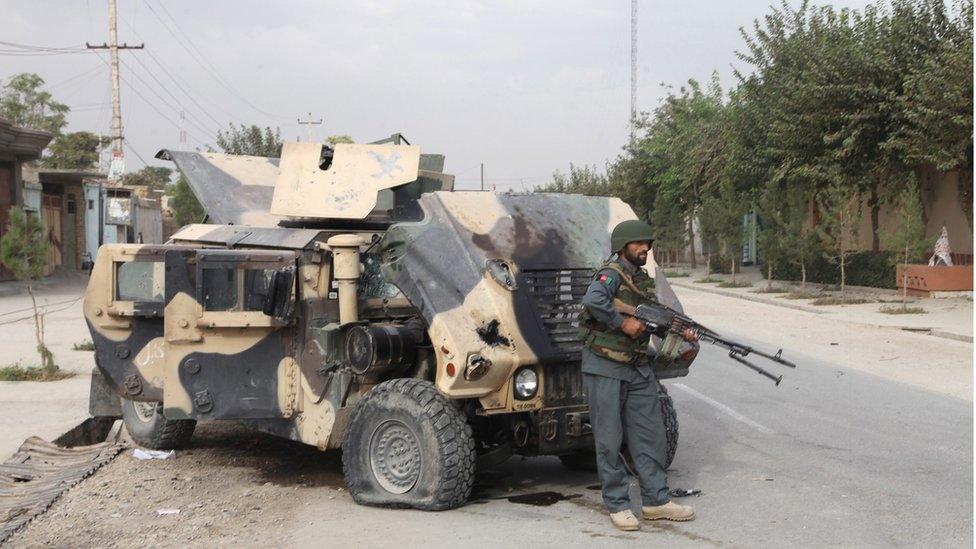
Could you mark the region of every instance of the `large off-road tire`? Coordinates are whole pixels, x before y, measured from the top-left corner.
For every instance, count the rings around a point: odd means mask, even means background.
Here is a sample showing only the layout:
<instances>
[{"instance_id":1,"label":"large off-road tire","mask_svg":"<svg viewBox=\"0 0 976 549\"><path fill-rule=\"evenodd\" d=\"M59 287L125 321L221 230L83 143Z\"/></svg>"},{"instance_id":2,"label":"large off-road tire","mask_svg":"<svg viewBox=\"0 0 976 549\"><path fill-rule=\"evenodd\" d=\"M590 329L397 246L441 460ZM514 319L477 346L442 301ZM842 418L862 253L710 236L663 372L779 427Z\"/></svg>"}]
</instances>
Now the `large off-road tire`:
<instances>
[{"instance_id":1,"label":"large off-road tire","mask_svg":"<svg viewBox=\"0 0 976 549\"><path fill-rule=\"evenodd\" d=\"M676 453L678 443L679 429L677 416L672 399L663 385L659 383L659 398L667 440L667 453L665 469L670 468Z\"/></svg>"},{"instance_id":2,"label":"large off-road tire","mask_svg":"<svg viewBox=\"0 0 976 549\"><path fill-rule=\"evenodd\" d=\"M122 417L126 428L132 440L141 446L149 449L164 450L179 448L188 442L196 426L196 420L169 420L164 417L162 403L150 402L138 402L122 398Z\"/></svg>"},{"instance_id":3,"label":"large off-road tire","mask_svg":"<svg viewBox=\"0 0 976 549\"><path fill-rule=\"evenodd\" d=\"M464 504L470 495L474 482L476 453L472 431L463 414L441 395L429 381L414 379L395 379L377 385L358 402L353 410L343 442L343 469L348 490L358 504L398 507L408 507L433 511L452 509Z\"/></svg>"},{"instance_id":4,"label":"large off-road tire","mask_svg":"<svg viewBox=\"0 0 976 549\"><path fill-rule=\"evenodd\" d=\"M676 453L679 433L677 415L671 398L664 387L659 382L659 398L667 442L666 469L670 468ZM572 470L583 471L597 471L595 451L592 449L559 456L563 465ZM624 448L624 456L628 466L632 471L634 466L628 451Z\"/></svg>"}]
</instances>

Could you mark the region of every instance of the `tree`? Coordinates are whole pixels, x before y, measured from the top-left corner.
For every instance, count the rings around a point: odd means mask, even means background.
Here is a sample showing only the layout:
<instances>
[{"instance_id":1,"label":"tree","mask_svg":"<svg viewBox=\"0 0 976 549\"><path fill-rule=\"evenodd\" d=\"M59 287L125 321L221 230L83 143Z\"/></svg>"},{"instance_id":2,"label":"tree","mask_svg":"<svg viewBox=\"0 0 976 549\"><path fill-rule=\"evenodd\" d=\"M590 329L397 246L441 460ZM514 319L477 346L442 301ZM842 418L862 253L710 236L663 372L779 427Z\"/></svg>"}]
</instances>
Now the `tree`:
<instances>
[{"instance_id":1,"label":"tree","mask_svg":"<svg viewBox=\"0 0 976 549\"><path fill-rule=\"evenodd\" d=\"M111 142L109 138L84 131L58 135L49 148L47 156L42 159L41 163L44 167L60 169L93 170L98 168L100 150Z\"/></svg>"},{"instance_id":2,"label":"tree","mask_svg":"<svg viewBox=\"0 0 976 549\"><path fill-rule=\"evenodd\" d=\"M717 194L705 198L701 210L701 219L703 246L707 235L713 250L717 249L720 253L724 254L730 263L731 281L734 285L744 237L743 216L747 211L748 200L740 194L735 193L729 184L723 184Z\"/></svg>"},{"instance_id":3,"label":"tree","mask_svg":"<svg viewBox=\"0 0 976 549\"><path fill-rule=\"evenodd\" d=\"M272 130L269 126L262 129L255 125L246 126L241 124L236 127L229 123L227 130L218 130L217 137L217 144L223 152L227 154L271 157L275 158L281 156L282 142L279 129Z\"/></svg>"},{"instance_id":4,"label":"tree","mask_svg":"<svg viewBox=\"0 0 976 549\"><path fill-rule=\"evenodd\" d=\"M767 288L771 288L772 272L778 265L794 265L800 268L801 276L801 291L805 291L807 266L813 257L820 251L816 249L817 237L815 228L809 219L809 214L812 197L810 191L801 187L784 186L782 182L768 182L759 199L758 203L761 214L761 225L758 243L767 267Z\"/></svg>"},{"instance_id":5,"label":"tree","mask_svg":"<svg viewBox=\"0 0 976 549\"><path fill-rule=\"evenodd\" d=\"M45 81L41 77L33 73L20 73L10 78L0 90L0 117L11 120L15 125L46 131L59 136L66 123L66 115L70 108L62 103L55 101L50 93L41 89Z\"/></svg>"},{"instance_id":6,"label":"tree","mask_svg":"<svg viewBox=\"0 0 976 549\"><path fill-rule=\"evenodd\" d=\"M659 194L654 202L654 208L652 212L652 227L655 235L654 248L664 253L666 266L670 266L672 256L676 256L677 252L683 248L687 242L687 235L685 231L684 214L680 209L680 204L667 196Z\"/></svg>"},{"instance_id":7,"label":"tree","mask_svg":"<svg viewBox=\"0 0 976 549\"><path fill-rule=\"evenodd\" d=\"M607 177L597 171L595 167L586 166L580 167L570 164L570 170L568 176L557 170L553 174L551 182L536 189L536 192L547 192L581 194L593 196L611 196Z\"/></svg>"},{"instance_id":8,"label":"tree","mask_svg":"<svg viewBox=\"0 0 976 549\"><path fill-rule=\"evenodd\" d=\"M166 194L170 196L169 205L173 213L175 221L181 226L193 223L200 223L204 221L206 213L204 209L195 196L184 176L181 174L176 183L167 187Z\"/></svg>"},{"instance_id":9,"label":"tree","mask_svg":"<svg viewBox=\"0 0 976 549\"><path fill-rule=\"evenodd\" d=\"M903 293L902 310L907 309L907 267L910 261L917 258L934 243L935 238L925 238L925 225L922 219L922 205L917 185L910 185L905 188L898 197L896 213L897 223L891 231L885 235L885 245L891 249L898 250L901 254L903 269Z\"/></svg>"},{"instance_id":10,"label":"tree","mask_svg":"<svg viewBox=\"0 0 976 549\"><path fill-rule=\"evenodd\" d=\"M121 184L129 186L145 186L155 190L164 190L170 185L173 169L166 167L161 167L145 166L139 171L126 174L122 177Z\"/></svg>"},{"instance_id":11,"label":"tree","mask_svg":"<svg viewBox=\"0 0 976 549\"><path fill-rule=\"evenodd\" d=\"M846 259L853 249L860 219L861 201L861 196L856 188L839 180L820 192L817 200L822 216L821 224L816 229L825 247L824 255L826 259L839 265L841 298L845 300L846 280Z\"/></svg>"},{"instance_id":12,"label":"tree","mask_svg":"<svg viewBox=\"0 0 976 549\"><path fill-rule=\"evenodd\" d=\"M903 92L896 99L904 118L888 142L888 146L903 153L911 165L932 165L941 170L963 169L972 171L973 164L973 3L969 1L959 3L959 11L953 20L939 10L945 10L941 2L933 6L934 13L928 18L936 29L935 35L924 50L914 52L916 60L904 76ZM919 24L918 18L906 13L904 25Z\"/></svg>"},{"instance_id":13,"label":"tree","mask_svg":"<svg viewBox=\"0 0 976 549\"><path fill-rule=\"evenodd\" d=\"M704 280L709 282L712 269L712 257L720 248L720 237L724 205L717 197L705 197L698 209L699 230L702 244L702 250L706 263Z\"/></svg>"},{"instance_id":14,"label":"tree","mask_svg":"<svg viewBox=\"0 0 976 549\"><path fill-rule=\"evenodd\" d=\"M33 281L40 279L49 261L49 243L39 217L27 215L22 209L10 209L10 214L8 230L0 241L0 260L13 274L19 280L24 281L32 303L37 350L41 357L43 374L50 376L58 370L52 354L44 342L44 333L43 316L38 310L33 290Z\"/></svg>"},{"instance_id":15,"label":"tree","mask_svg":"<svg viewBox=\"0 0 976 549\"><path fill-rule=\"evenodd\" d=\"M737 96L750 108L745 110L749 140L758 145L748 149L756 158L751 161L767 179L783 178L821 191L832 183L827 174L839 173L847 183L867 195L872 231L872 249L880 250L879 215L881 202L897 193L907 182L905 175L917 166L927 143L942 151L967 152L972 142L972 88L971 1L961 0L957 18L950 18L943 0L893 0L889 5L869 5L861 11L814 6L805 2L795 9L783 3L749 31L741 31L747 47L739 56L754 69L750 75L741 75ZM948 139L936 135L948 121ZM955 64L940 63L932 59L948 59L951 50ZM911 127L928 128L913 134ZM928 104L919 103L921 97L928 97ZM940 78L931 81L930 70Z\"/></svg>"},{"instance_id":16,"label":"tree","mask_svg":"<svg viewBox=\"0 0 976 549\"><path fill-rule=\"evenodd\" d=\"M356 142L348 135L342 134L344 135L336 135L330 136L326 139L326 143L333 147L337 144L343 143L344 144L352 144Z\"/></svg>"}]
</instances>

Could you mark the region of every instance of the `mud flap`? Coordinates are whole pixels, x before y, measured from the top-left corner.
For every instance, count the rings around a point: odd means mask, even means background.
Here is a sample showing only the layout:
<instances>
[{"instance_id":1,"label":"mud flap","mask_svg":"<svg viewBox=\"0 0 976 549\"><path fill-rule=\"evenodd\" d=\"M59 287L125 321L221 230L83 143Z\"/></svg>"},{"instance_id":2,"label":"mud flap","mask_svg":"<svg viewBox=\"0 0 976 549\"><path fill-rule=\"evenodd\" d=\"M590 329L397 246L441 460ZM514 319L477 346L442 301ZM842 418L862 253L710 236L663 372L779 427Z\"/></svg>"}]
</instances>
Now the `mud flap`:
<instances>
[{"instance_id":1,"label":"mud flap","mask_svg":"<svg viewBox=\"0 0 976 549\"><path fill-rule=\"evenodd\" d=\"M120 399L98 368L93 367L91 377L90 391L89 414L93 417L103 417L117 419L121 418L121 410Z\"/></svg>"}]
</instances>

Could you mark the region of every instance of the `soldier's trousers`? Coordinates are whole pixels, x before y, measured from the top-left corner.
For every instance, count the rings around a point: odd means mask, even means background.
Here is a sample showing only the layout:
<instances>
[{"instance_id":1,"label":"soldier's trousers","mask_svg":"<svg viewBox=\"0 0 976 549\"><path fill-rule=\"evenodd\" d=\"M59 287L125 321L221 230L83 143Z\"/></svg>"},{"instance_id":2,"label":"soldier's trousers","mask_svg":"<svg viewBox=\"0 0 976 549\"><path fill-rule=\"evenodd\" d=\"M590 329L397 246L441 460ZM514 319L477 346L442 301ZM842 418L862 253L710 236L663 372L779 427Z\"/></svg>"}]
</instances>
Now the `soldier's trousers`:
<instances>
[{"instance_id":1,"label":"soldier's trousers","mask_svg":"<svg viewBox=\"0 0 976 549\"><path fill-rule=\"evenodd\" d=\"M658 383L652 376L649 380L638 375L631 381L583 373L588 395L589 413L595 441L597 467L602 486L602 495L609 512L617 512L630 508L629 477L621 456L621 446L626 444L635 465L644 506L663 505L669 501L666 469L667 441L658 394Z\"/></svg>"}]
</instances>

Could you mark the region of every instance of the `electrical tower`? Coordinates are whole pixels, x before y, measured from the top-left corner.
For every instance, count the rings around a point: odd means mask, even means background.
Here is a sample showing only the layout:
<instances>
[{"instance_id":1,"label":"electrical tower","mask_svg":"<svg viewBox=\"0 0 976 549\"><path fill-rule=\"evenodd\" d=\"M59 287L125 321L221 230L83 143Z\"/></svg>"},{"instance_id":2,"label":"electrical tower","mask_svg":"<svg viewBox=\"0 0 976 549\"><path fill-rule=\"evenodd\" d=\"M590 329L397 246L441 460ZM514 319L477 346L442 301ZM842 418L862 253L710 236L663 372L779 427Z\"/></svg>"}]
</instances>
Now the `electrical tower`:
<instances>
[{"instance_id":1,"label":"electrical tower","mask_svg":"<svg viewBox=\"0 0 976 549\"><path fill-rule=\"evenodd\" d=\"M119 46L117 38L117 15L116 0L109 0L109 43L104 43L100 45L85 44L88 49L108 49L110 54L110 74L113 96L113 116L112 120L113 154L113 160L109 172L111 178L120 176L124 165L122 161L123 156L122 145L123 135L122 131L118 50L123 49L144 49L144 43L137 46L128 46L127 42Z\"/></svg>"},{"instance_id":2,"label":"electrical tower","mask_svg":"<svg viewBox=\"0 0 976 549\"><path fill-rule=\"evenodd\" d=\"M308 119L304 121L299 117L297 121L299 125L306 125L306 138L308 142L313 142L312 125L319 125L323 124L323 119L321 118L316 121L313 121L311 111L308 114Z\"/></svg>"},{"instance_id":3,"label":"electrical tower","mask_svg":"<svg viewBox=\"0 0 976 549\"><path fill-rule=\"evenodd\" d=\"M637 0L631 0L631 81L630 114L630 141L633 142L635 136L637 117L637 17Z\"/></svg>"}]
</instances>

